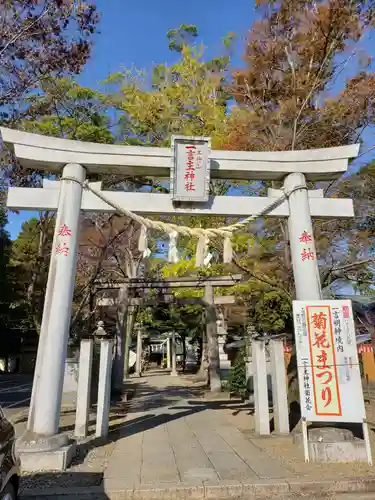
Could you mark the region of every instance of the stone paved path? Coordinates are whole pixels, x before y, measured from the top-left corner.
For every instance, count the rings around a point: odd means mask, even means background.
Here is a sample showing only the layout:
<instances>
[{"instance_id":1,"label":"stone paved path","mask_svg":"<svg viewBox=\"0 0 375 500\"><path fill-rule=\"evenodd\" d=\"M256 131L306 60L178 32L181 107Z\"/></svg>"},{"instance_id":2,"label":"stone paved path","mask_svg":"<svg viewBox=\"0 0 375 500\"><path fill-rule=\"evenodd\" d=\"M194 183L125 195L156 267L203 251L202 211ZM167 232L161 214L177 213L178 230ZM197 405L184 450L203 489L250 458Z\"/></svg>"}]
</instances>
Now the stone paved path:
<instances>
[{"instance_id":1,"label":"stone paved path","mask_svg":"<svg viewBox=\"0 0 375 500\"><path fill-rule=\"evenodd\" d=\"M244 436L242 432L230 423L217 411L195 396L184 380L177 377L155 374L146 378L138 379L137 395L132 404L121 434L108 461L104 476L107 486L115 488L119 486L132 488L136 485L148 485L164 483L202 484L202 482L217 483L225 481L251 482L266 478L277 479L288 478L292 475L278 462Z\"/></svg>"}]
</instances>

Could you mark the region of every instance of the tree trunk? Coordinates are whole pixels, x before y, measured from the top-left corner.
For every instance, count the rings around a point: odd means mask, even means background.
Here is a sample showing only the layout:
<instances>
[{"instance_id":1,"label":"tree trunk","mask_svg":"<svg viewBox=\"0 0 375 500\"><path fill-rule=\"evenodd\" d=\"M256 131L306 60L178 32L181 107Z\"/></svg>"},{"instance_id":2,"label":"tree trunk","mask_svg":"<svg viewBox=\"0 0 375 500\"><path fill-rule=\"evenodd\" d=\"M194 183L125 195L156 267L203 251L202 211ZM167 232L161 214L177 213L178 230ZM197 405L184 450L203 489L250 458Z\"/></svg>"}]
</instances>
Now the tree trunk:
<instances>
[{"instance_id":1,"label":"tree trunk","mask_svg":"<svg viewBox=\"0 0 375 500\"><path fill-rule=\"evenodd\" d=\"M87 330L90 332L94 331L96 325L95 322L95 311L96 307L95 302L95 295L92 290L90 290L89 303L88 302L89 315L88 319Z\"/></svg>"},{"instance_id":2,"label":"tree trunk","mask_svg":"<svg viewBox=\"0 0 375 500\"><path fill-rule=\"evenodd\" d=\"M125 341L127 312L128 307L127 304L127 296L128 292L125 286L120 290L119 297L119 307L117 311L116 332L116 339L115 354L113 372L113 382L115 390L120 391L122 390L124 375Z\"/></svg>"}]
</instances>

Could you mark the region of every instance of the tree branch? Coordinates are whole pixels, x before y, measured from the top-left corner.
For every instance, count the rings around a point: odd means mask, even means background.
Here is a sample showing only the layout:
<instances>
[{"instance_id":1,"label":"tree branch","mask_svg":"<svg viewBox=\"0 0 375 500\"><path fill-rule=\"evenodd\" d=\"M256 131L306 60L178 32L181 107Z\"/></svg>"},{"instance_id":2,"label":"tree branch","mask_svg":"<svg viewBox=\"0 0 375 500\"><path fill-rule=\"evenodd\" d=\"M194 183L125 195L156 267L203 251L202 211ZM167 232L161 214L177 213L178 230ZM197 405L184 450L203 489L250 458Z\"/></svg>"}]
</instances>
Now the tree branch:
<instances>
[{"instance_id":1,"label":"tree branch","mask_svg":"<svg viewBox=\"0 0 375 500\"><path fill-rule=\"evenodd\" d=\"M330 54L334 47L334 43L332 42L331 46L327 52L316 76L313 83L294 120L293 127L293 133L292 140L291 149L294 150L295 146L297 131L298 122L303 110L308 102L318 83L320 75L327 61Z\"/></svg>"},{"instance_id":2,"label":"tree branch","mask_svg":"<svg viewBox=\"0 0 375 500\"><path fill-rule=\"evenodd\" d=\"M375 262L375 257L371 257L373 258L369 258L365 259L341 266L332 269L332 273L336 272L350 269L354 267L360 266L371 262Z\"/></svg>"},{"instance_id":3,"label":"tree branch","mask_svg":"<svg viewBox=\"0 0 375 500\"><path fill-rule=\"evenodd\" d=\"M43 11L37 19L36 19L17 34L7 43L5 45L0 52L0 59L4 53L8 48L8 47L14 43L20 38L35 25L48 13L49 9L49 7L45 6Z\"/></svg>"},{"instance_id":4,"label":"tree branch","mask_svg":"<svg viewBox=\"0 0 375 500\"><path fill-rule=\"evenodd\" d=\"M260 277L255 274L242 264L240 262L236 255L234 253L233 257L233 261L237 267L249 275L256 280L261 282L277 290L280 290L284 292L287 296L291 297L291 296L290 292L278 284L273 282L267 278L265 277Z\"/></svg>"}]
</instances>

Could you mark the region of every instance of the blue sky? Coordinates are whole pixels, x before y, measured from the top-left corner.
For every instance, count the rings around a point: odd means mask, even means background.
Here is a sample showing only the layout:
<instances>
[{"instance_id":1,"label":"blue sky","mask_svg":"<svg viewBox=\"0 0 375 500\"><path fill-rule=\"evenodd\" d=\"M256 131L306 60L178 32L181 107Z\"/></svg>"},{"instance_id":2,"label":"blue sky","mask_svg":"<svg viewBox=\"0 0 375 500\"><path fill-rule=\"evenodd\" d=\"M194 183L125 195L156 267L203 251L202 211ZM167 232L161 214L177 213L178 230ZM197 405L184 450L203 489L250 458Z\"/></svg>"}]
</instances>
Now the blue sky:
<instances>
[{"instance_id":1,"label":"blue sky","mask_svg":"<svg viewBox=\"0 0 375 500\"><path fill-rule=\"evenodd\" d=\"M123 65L129 66L133 64L139 68L149 68L156 63L173 62L177 55L168 50L166 34L169 29L176 28L183 23L196 25L199 31L201 41L207 48L207 57L213 56L221 50L221 38L231 31L239 35L239 44L244 42L244 38L255 16L254 2L250 0L235 0L235 9L224 0L191 0L187 2L178 2L170 0L163 0L159 3L152 0L127 1L121 0L97 0L98 9L103 13L96 44L91 58L81 79L82 84L92 85L101 80L109 73L116 71ZM237 55L242 52L237 50ZM238 58L236 63L241 62Z\"/></svg>"},{"instance_id":2,"label":"blue sky","mask_svg":"<svg viewBox=\"0 0 375 500\"><path fill-rule=\"evenodd\" d=\"M169 0L158 2L151 0L97 0L98 9L102 14L98 35L96 37L92 55L84 71L78 79L79 83L95 88L109 74L118 70L123 66L129 67L133 66L142 69L149 69L156 63L173 63L178 56L169 50L166 34L169 29L176 28L183 23L196 25L200 35L199 40L206 48L206 58L221 54L221 40L229 31L238 34L232 62L233 66L240 66L246 35L256 16L253 0L236 0L232 3L222 0L191 0L187 3ZM22 211L19 215L9 214L8 229L12 238L16 238L24 221L37 214ZM372 42L368 39L364 42L366 50L375 55L374 49L370 49ZM343 77L351 74L357 69L349 64ZM368 135L365 140L370 144L375 143L372 136Z\"/></svg>"}]
</instances>

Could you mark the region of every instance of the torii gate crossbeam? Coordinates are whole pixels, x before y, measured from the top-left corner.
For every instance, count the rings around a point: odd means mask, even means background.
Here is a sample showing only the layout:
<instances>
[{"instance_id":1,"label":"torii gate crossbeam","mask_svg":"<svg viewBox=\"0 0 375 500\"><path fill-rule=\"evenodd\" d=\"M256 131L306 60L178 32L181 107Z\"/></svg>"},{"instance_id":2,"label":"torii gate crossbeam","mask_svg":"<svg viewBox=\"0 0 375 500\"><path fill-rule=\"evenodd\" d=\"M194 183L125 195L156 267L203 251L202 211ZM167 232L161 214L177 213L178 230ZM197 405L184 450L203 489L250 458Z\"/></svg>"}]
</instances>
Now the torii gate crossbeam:
<instances>
[{"instance_id":1,"label":"torii gate crossbeam","mask_svg":"<svg viewBox=\"0 0 375 500\"><path fill-rule=\"evenodd\" d=\"M51 137L0 127L0 132L4 143L11 144L19 162L23 167L41 170L60 172L63 167L70 163L77 163L85 167L88 173L109 173L121 175L143 175L169 178L172 159L171 148L108 145L69 140ZM339 147L318 149L303 151L290 151L256 152L213 150L211 156L211 178L250 180L283 180L285 176L291 173L303 173L308 181L330 180L339 177L347 171L348 159L358 156L359 144Z\"/></svg>"},{"instance_id":2,"label":"torii gate crossbeam","mask_svg":"<svg viewBox=\"0 0 375 500\"><path fill-rule=\"evenodd\" d=\"M122 192L108 191L102 191L96 182L96 189L117 205L125 207L132 212L144 215L153 215L157 214L164 215L213 215L233 217L245 217L261 213L266 207L276 201L283 194L277 190L269 190L269 196L265 197L223 196L212 196L209 201L204 203L179 206L175 206L168 194ZM52 211L58 208L60 188L61 181L46 181L43 188L37 188L27 191L23 188L10 188L7 203L8 207L15 210ZM332 199L323 197L323 189L309 191L309 207L311 216L321 218L346 217L350 218L354 216L352 199ZM95 196L92 192L84 191L82 195L81 210L85 212L95 212L108 213L115 212L114 208ZM289 217L290 213L288 202L284 201L267 216L284 218Z\"/></svg>"}]
</instances>

